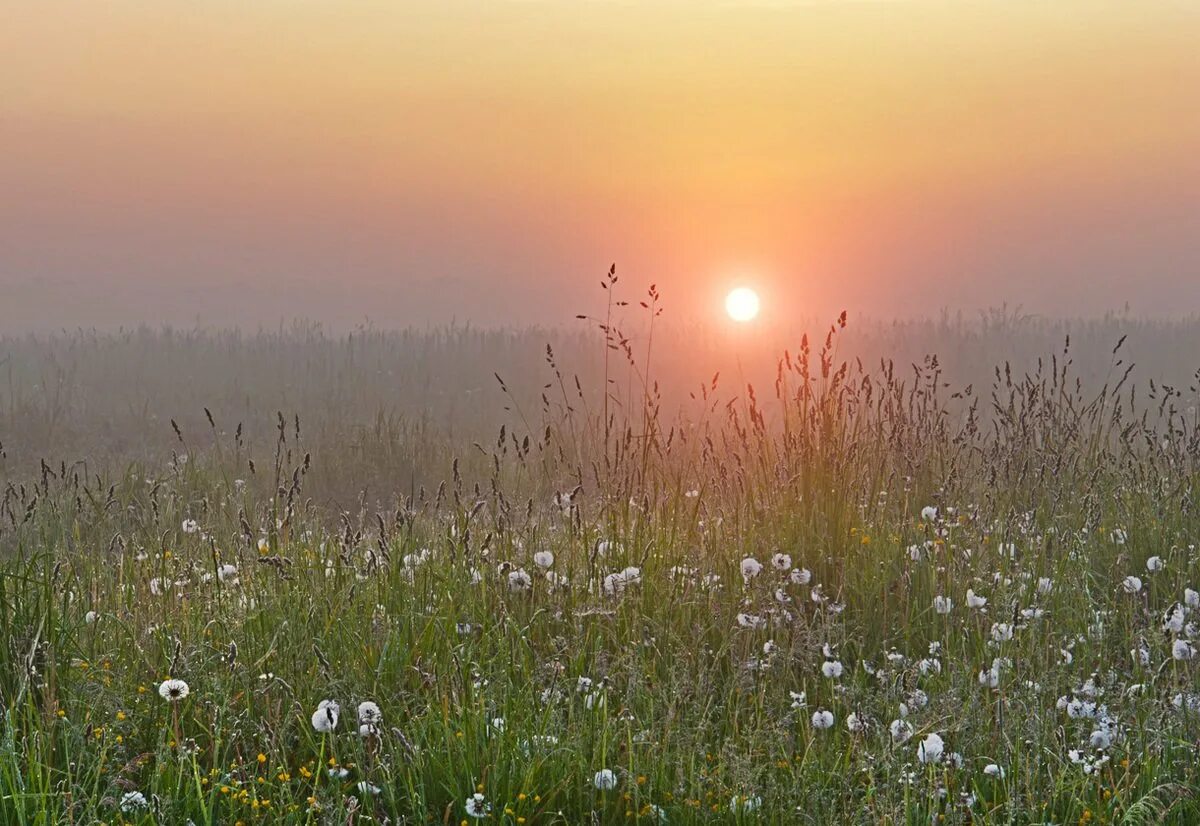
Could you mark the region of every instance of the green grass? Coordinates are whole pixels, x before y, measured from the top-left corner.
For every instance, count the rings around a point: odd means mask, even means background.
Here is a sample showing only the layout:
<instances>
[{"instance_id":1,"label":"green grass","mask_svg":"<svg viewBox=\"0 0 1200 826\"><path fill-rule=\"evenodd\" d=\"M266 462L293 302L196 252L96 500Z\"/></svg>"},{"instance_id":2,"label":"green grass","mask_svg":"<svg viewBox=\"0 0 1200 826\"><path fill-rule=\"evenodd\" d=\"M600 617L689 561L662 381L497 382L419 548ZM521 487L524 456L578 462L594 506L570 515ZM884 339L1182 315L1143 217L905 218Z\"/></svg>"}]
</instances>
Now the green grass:
<instances>
[{"instance_id":1,"label":"green grass","mask_svg":"<svg viewBox=\"0 0 1200 826\"><path fill-rule=\"evenodd\" d=\"M3 577L0 581L0 821L6 823L470 823L466 799L479 792L490 809L482 823L1192 823L1200 819L1196 661L1173 658L1175 640L1199 640L1200 609L1188 606L1182 631L1163 631L1162 616L1200 582L1195 555L1196 416L1178 390L1140 401L1115 367L1111 381L1085 394L1058 358L1027 376L995 379L954 397L932 359L904 377L835 362L829 346L782 364L774 394L701 398L668 416L642 361L623 356L612 396L550 377L546 401L529 409L514 399L511 423L494 440L420 445L419 430L398 438L446 481L382 503L308 498L312 440L330 457L335 442L281 417L273 452L219 431L201 448L180 441L175 461L108 471L61 464L8 486L0 505ZM333 733L315 732L310 718L326 698L342 707ZM368 699L382 708L382 725L360 737L355 707ZM936 732L946 744L941 762L921 764L917 745ZM167 677L186 680L189 696L173 703L157 693ZM905 707L912 738L898 744L888 729ZM1059 707L1073 698L1098 707L1084 718ZM832 729L813 727L818 708L834 713ZM137 792L147 806L121 811L122 796ZM616 788L597 790L595 775L612 770ZM551 550L553 585L534 557ZM761 562L761 573L744 580L743 558ZM988 597L985 608L967 607L967 589ZM826 659L843 663L840 678L822 674ZM948 615L933 609L936 595L954 601ZM1133 574L1145 584L1135 595L1121 586ZM995 687L980 681L999 659ZM353 480L355 462L345 459L338 472Z\"/></svg>"}]
</instances>

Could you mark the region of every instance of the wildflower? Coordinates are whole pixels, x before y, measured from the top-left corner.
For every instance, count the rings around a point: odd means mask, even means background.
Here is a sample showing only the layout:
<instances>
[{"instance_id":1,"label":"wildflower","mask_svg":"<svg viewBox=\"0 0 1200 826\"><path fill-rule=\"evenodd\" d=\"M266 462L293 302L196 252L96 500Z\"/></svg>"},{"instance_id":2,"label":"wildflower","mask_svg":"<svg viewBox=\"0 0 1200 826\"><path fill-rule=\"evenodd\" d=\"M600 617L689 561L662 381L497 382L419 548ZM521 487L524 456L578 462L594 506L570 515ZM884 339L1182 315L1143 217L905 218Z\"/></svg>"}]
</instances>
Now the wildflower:
<instances>
[{"instance_id":1,"label":"wildflower","mask_svg":"<svg viewBox=\"0 0 1200 826\"><path fill-rule=\"evenodd\" d=\"M1047 577L1040 577L1038 581L1037 590L1039 594L1045 595L1050 594L1053 590L1053 583L1051 579Z\"/></svg>"},{"instance_id":2,"label":"wildflower","mask_svg":"<svg viewBox=\"0 0 1200 826\"><path fill-rule=\"evenodd\" d=\"M856 712L853 712L846 717L846 728L852 733L859 733L865 731L867 727L866 720L858 715Z\"/></svg>"},{"instance_id":3,"label":"wildflower","mask_svg":"<svg viewBox=\"0 0 1200 826\"><path fill-rule=\"evenodd\" d=\"M1072 698L1070 701L1066 702L1064 708L1069 718L1076 719L1082 719L1095 718L1097 709L1095 702L1079 698Z\"/></svg>"},{"instance_id":4,"label":"wildflower","mask_svg":"<svg viewBox=\"0 0 1200 826\"><path fill-rule=\"evenodd\" d=\"M98 620L99 616L97 612L92 610L85 613L85 623L89 625L93 624Z\"/></svg>"},{"instance_id":5,"label":"wildflower","mask_svg":"<svg viewBox=\"0 0 1200 826\"><path fill-rule=\"evenodd\" d=\"M617 780L616 776L612 770L605 768L595 773L593 780L593 784L597 790L604 791L612 790L617 784Z\"/></svg>"},{"instance_id":6,"label":"wildflower","mask_svg":"<svg viewBox=\"0 0 1200 826\"><path fill-rule=\"evenodd\" d=\"M145 796L139 791L131 791L123 794L120 801L119 806L120 810L125 813L129 813L148 808L149 803Z\"/></svg>"},{"instance_id":7,"label":"wildflower","mask_svg":"<svg viewBox=\"0 0 1200 826\"><path fill-rule=\"evenodd\" d=\"M1153 573L1163 570L1165 567L1165 563L1160 556L1155 555L1147 559L1146 564L1146 568L1148 572Z\"/></svg>"},{"instance_id":8,"label":"wildflower","mask_svg":"<svg viewBox=\"0 0 1200 826\"><path fill-rule=\"evenodd\" d=\"M532 580L529 574L523 568L508 572L507 580L510 591L519 592L529 589L532 584Z\"/></svg>"},{"instance_id":9,"label":"wildflower","mask_svg":"<svg viewBox=\"0 0 1200 826\"><path fill-rule=\"evenodd\" d=\"M740 627L753 629L762 627L766 625L766 619L762 616L740 612L737 616L737 622Z\"/></svg>"},{"instance_id":10,"label":"wildflower","mask_svg":"<svg viewBox=\"0 0 1200 826\"><path fill-rule=\"evenodd\" d=\"M823 663L821 669L824 676L830 679L836 679L842 676L844 668L842 662L835 660L830 660Z\"/></svg>"},{"instance_id":11,"label":"wildflower","mask_svg":"<svg viewBox=\"0 0 1200 826\"><path fill-rule=\"evenodd\" d=\"M534 554L533 559L538 568L547 569L554 565L555 558L553 552L546 550L542 550Z\"/></svg>"},{"instance_id":12,"label":"wildflower","mask_svg":"<svg viewBox=\"0 0 1200 826\"><path fill-rule=\"evenodd\" d=\"M918 760L924 764L935 764L941 761L944 751L944 743L941 737L935 733L929 733L918 746Z\"/></svg>"},{"instance_id":13,"label":"wildflower","mask_svg":"<svg viewBox=\"0 0 1200 826\"><path fill-rule=\"evenodd\" d=\"M791 571L789 575L789 579L792 584L803 585L808 584L811 580L812 574L807 568L798 568Z\"/></svg>"},{"instance_id":14,"label":"wildflower","mask_svg":"<svg viewBox=\"0 0 1200 826\"><path fill-rule=\"evenodd\" d=\"M938 511L936 507L932 506L925 506L921 511L921 520L927 522L932 522L936 520L938 515Z\"/></svg>"},{"instance_id":15,"label":"wildflower","mask_svg":"<svg viewBox=\"0 0 1200 826\"><path fill-rule=\"evenodd\" d=\"M814 729L823 730L831 728L834 724L835 719L833 713L824 709L819 709L812 715L811 722Z\"/></svg>"},{"instance_id":16,"label":"wildflower","mask_svg":"<svg viewBox=\"0 0 1200 826\"><path fill-rule=\"evenodd\" d=\"M188 684L182 680L176 679L167 679L161 683L158 690L161 697L165 700L173 702L179 701L187 697L190 692Z\"/></svg>"},{"instance_id":17,"label":"wildflower","mask_svg":"<svg viewBox=\"0 0 1200 826\"><path fill-rule=\"evenodd\" d=\"M1129 594L1138 594L1142 589L1143 584L1141 578L1131 575L1125 578L1122 583L1122 587L1125 592Z\"/></svg>"},{"instance_id":18,"label":"wildflower","mask_svg":"<svg viewBox=\"0 0 1200 826\"><path fill-rule=\"evenodd\" d=\"M491 810L491 806L487 802L482 793L475 793L467 798L465 802L465 810L467 815L473 818L479 819L487 817Z\"/></svg>"},{"instance_id":19,"label":"wildflower","mask_svg":"<svg viewBox=\"0 0 1200 826\"><path fill-rule=\"evenodd\" d=\"M313 714L311 719L312 727L319 733L332 733L337 725L341 706L335 700L322 700Z\"/></svg>"},{"instance_id":20,"label":"wildflower","mask_svg":"<svg viewBox=\"0 0 1200 826\"><path fill-rule=\"evenodd\" d=\"M947 615L951 612L953 605L953 601L949 598L940 595L934 596L933 606L936 613L940 615Z\"/></svg>"},{"instance_id":21,"label":"wildflower","mask_svg":"<svg viewBox=\"0 0 1200 826\"><path fill-rule=\"evenodd\" d=\"M1005 776L1005 772L1003 768L994 763L990 763L985 766L983 771L985 775L999 779L1003 779Z\"/></svg>"},{"instance_id":22,"label":"wildflower","mask_svg":"<svg viewBox=\"0 0 1200 826\"><path fill-rule=\"evenodd\" d=\"M362 701L357 708L357 715L360 726L372 728L382 723L382 712L378 705L372 701Z\"/></svg>"},{"instance_id":23,"label":"wildflower","mask_svg":"<svg viewBox=\"0 0 1200 826\"><path fill-rule=\"evenodd\" d=\"M1184 661L1192 659L1196 656L1197 650L1193 644L1185 640L1179 639L1174 641L1172 648L1172 655L1175 660Z\"/></svg>"},{"instance_id":24,"label":"wildflower","mask_svg":"<svg viewBox=\"0 0 1200 826\"><path fill-rule=\"evenodd\" d=\"M221 564L217 570L217 574L219 581L224 583L235 584L238 579L238 570L236 566L232 564Z\"/></svg>"},{"instance_id":25,"label":"wildflower","mask_svg":"<svg viewBox=\"0 0 1200 826\"><path fill-rule=\"evenodd\" d=\"M1184 607L1176 603L1166 613L1163 620L1163 630L1169 633L1178 634L1182 632L1185 626L1186 615Z\"/></svg>"},{"instance_id":26,"label":"wildflower","mask_svg":"<svg viewBox=\"0 0 1200 826\"><path fill-rule=\"evenodd\" d=\"M778 571L786 571L790 569L792 564L792 558L787 554L779 552L773 555L771 561L773 568Z\"/></svg>"},{"instance_id":27,"label":"wildflower","mask_svg":"<svg viewBox=\"0 0 1200 826\"><path fill-rule=\"evenodd\" d=\"M895 719L889 725L889 732L894 744L899 745L908 741L912 736L914 732L913 725L902 719Z\"/></svg>"},{"instance_id":28,"label":"wildflower","mask_svg":"<svg viewBox=\"0 0 1200 826\"><path fill-rule=\"evenodd\" d=\"M966 602L968 607L974 609L980 609L987 605L987 598L976 594L972 589L968 589L966 597Z\"/></svg>"},{"instance_id":29,"label":"wildflower","mask_svg":"<svg viewBox=\"0 0 1200 826\"><path fill-rule=\"evenodd\" d=\"M804 709L807 707L806 692L799 692L789 691L791 702L791 708L797 710Z\"/></svg>"},{"instance_id":30,"label":"wildflower","mask_svg":"<svg viewBox=\"0 0 1200 826\"><path fill-rule=\"evenodd\" d=\"M630 566L619 572L615 572L606 576L603 583L604 591L610 595L620 595L628 586L638 584L641 580L641 570L635 566Z\"/></svg>"},{"instance_id":31,"label":"wildflower","mask_svg":"<svg viewBox=\"0 0 1200 826\"><path fill-rule=\"evenodd\" d=\"M191 534L197 533L199 530L199 525L194 519L185 519L182 523L181 528L184 533Z\"/></svg>"},{"instance_id":32,"label":"wildflower","mask_svg":"<svg viewBox=\"0 0 1200 826\"><path fill-rule=\"evenodd\" d=\"M763 567L754 557L747 557L741 560L740 567L741 573L745 582L748 582L758 575L762 571Z\"/></svg>"},{"instance_id":33,"label":"wildflower","mask_svg":"<svg viewBox=\"0 0 1200 826\"><path fill-rule=\"evenodd\" d=\"M357 785L357 789L360 794L378 795L381 791L380 787L365 781L360 781Z\"/></svg>"},{"instance_id":34,"label":"wildflower","mask_svg":"<svg viewBox=\"0 0 1200 826\"><path fill-rule=\"evenodd\" d=\"M1184 602L1188 607L1195 608L1200 607L1200 593L1190 588L1185 588L1184 595Z\"/></svg>"},{"instance_id":35,"label":"wildflower","mask_svg":"<svg viewBox=\"0 0 1200 826\"><path fill-rule=\"evenodd\" d=\"M995 642L1000 643L1008 641L1013 638L1013 628L1011 624L1005 623L993 623L991 630L991 637Z\"/></svg>"}]
</instances>

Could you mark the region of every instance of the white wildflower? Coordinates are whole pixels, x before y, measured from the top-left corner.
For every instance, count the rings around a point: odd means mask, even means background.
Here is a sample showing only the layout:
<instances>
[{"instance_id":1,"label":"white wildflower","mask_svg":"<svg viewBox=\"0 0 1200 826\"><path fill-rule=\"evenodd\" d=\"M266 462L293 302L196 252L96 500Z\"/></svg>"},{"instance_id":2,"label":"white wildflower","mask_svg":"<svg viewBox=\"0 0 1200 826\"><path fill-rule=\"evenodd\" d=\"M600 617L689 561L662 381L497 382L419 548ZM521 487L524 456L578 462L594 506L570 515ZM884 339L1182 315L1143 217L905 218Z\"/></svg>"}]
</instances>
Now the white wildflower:
<instances>
[{"instance_id":1,"label":"white wildflower","mask_svg":"<svg viewBox=\"0 0 1200 826\"><path fill-rule=\"evenodd\" d=\"M740 564L740 568L743 579L747 583L758 575L762 571L763 567L754 557L745 557Z\"/></svg>"},{"instance_id":2,"label":"white wildflower","mask_svg":"<svg viewBox=\"0 0 1200 826\"><path fill-rule=\"evenodd\" d=\"M332 733L337 726L340 710L340 706L336 701L327 699L320 702L311 717L312 728L319 733Z\"/></svg>"},{"instance_id":3,"label":"white wildflower","mask_svg":"<svg viewBox=\"0 0 1200 826\"><path fill-rule=\"evenodd\" d=\"M161 683L158 690L161 697L165 700L173 702L179 701L187 697L191 690L185 681L177 679L167 679Z\"/></svg>"},{"instance_id":4,"label":"white wildflower","mask_svg":"<svg viewBox=\"0 0 1200 826\"><path fill-rule=\"evenodd\" d=\"M593 780L593 784L597 790L606 791L614 789L617 784L617 778L612 770L605 768L595 773Z\"/></svg>"},{"instance_id":5,"label":"white wildflower","mask_svg":"<svg viewBox=\"0 0 1200 826\"><path fill-rule=\"evenodd\" d=\"M924 764L935 764L941 761L944 751L944 743L941 737L935 733L929 733L918 746L918 760Z\"/></svg>"},{"instance_id":6,"label":"white wildflower","mask_svg":"<svg viewBox=\"0 0 1200 826\"><path fill-rule=\"evenodd\" d=\"M491 810L491 806L487 802L483 794L477 793L470 796L466 799L464 807L467 815L476 819L481 819L487 817Z\"/></svg>"}]
</instances>

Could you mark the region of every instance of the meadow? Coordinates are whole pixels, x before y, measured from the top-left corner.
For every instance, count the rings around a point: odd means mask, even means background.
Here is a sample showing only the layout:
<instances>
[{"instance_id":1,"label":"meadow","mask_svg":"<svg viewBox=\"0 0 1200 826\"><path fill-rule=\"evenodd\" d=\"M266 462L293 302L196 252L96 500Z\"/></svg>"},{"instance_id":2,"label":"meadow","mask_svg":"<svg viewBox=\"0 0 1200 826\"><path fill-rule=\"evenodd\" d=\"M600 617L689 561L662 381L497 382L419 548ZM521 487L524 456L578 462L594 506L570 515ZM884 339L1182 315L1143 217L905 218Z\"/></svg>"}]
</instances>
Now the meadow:
<instances>
[{"instance_id":1,"label":"meadow","mask_svg":"<svg viewBox=\"0 0 1200 826\"><path fill-rule=\"evenodd\" d=\"M258 333L186 331L71 332L0 340L0 698L0 822L77 824L1200 823L1200 635L1197 387L1200 324L1120 318L1067 323L1008 314L927 322L814 325L788 349L663 325L634 314L626 335L606 307L577 328L517 331L453 329L335 334L307 324Z\"/></svg>"}]
</instances>

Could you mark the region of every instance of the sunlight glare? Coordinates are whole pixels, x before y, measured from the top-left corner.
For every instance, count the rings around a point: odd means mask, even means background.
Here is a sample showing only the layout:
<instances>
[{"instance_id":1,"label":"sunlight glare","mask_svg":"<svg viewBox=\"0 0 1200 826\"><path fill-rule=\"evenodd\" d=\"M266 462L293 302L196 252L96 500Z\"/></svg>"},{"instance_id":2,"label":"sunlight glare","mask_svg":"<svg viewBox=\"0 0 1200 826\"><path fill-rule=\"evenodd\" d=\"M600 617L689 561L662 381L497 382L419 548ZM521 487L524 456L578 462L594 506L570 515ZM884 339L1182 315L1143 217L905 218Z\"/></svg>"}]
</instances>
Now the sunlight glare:
<instances>
[{"instance_id":1,"label":"sunlight glare","mask_svg":"<svg viewBox=\"0 0 1200 826\"><path fill-rule=\"evenodd\" d=\"M726 310L731 319L738 322L748 322L757 317L760 309L760 302L759 297L755 291L747 287L737 287L728 294L725 303Z\"/></svg>"}]
</instances>

